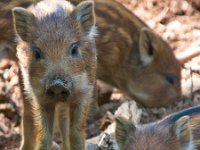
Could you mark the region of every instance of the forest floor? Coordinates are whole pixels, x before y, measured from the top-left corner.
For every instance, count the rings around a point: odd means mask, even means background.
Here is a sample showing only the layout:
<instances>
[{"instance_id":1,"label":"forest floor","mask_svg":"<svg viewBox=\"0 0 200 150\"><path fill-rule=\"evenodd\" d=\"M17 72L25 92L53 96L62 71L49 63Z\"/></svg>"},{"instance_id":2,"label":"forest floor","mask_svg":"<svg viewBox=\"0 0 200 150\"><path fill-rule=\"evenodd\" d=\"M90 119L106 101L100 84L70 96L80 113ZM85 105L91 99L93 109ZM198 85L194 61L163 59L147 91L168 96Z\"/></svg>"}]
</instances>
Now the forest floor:
<instances>
[{"instance_id":1,"label":"forest floor","mask_svg":"<svg viewBox=\"0 0 200 150\"><path fill-rule=\"evenodd\" d=\"M138 106L142 111L139 123L146 123L160 119L169 114L195 105L200 104L200 22L199 24L200 16L200 0L163 0L162 2L159 0L117 0L147 23L151 28L171 45L176 55L180 60L182 64L182 88L183 96L181 100L175 104L165 107L148 109ZM22 105L22 100L19 87L19 81L18 74L19 70L18 65L13 60L3 59L0 62L0 150L18 150L19 148L21 138L20 133L20 125ZM108 104L102 105L102 117L88 126L88 137L97 135L112 121L105 123L107 118L109 118L123 101L130 99L115 89L111 97L112 101ZM192 57L183 60L182 57L193 53Z\"/></svg>"}]
</instances>

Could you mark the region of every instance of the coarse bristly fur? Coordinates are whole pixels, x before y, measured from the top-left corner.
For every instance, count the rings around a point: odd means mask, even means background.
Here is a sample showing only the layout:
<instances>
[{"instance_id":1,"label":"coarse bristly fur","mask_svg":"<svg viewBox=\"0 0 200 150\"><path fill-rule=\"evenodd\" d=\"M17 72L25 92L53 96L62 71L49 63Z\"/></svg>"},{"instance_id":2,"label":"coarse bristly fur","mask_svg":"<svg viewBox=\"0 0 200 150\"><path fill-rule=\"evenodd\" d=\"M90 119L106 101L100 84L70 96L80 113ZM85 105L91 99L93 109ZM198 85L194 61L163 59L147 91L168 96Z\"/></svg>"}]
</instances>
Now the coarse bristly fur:
<instances>
[{"instance_id":1,"label":"coarse bristly fur","mask_svg":"<svg viewBox=\"0 0 200 150\"><path fill-rule=\"evenodd\" d=\"M122 5L114 0L94 0L95 4L96 19L98 31L97 41L96 39L98 57L97 78L119 89L124 93L142 105L149 107L156 107L173 103L179 99L181 95L180 76L180 70L181 68L170 47L166 42L152 31L147 25L131 12ZM11 1L7 0L0 3L0 26L0 41L13 41L13 31L11 27L12 23L10 9L13 7L19 6L26 7L32 4L35 0L13 0ZM76 4L84 0L70 0L71 2ZM90 32L90 35L94 35L95 32Z\"/></svg>"},{"instance_id":2,"label":"coarse bristly fur","mask_svg":"<svg viewBox=\"0 0 200 150\"><path fill-rule=\"evenodd\" d=\"M116 140L121 150L198 150L200 147L199 140L200 142L200 106L198 106L199 111L196 114L191 111L183 110L180 114L179 112L171 115L167 117L160 121L142 125L137 125L137 126L133 124L129 121L119 116L116 120L117 123L115 132ZM185 113L182 115L181 113Z\"/></svg>"},{"instance_id":3,"label":"coarse bristly fur","mask_svg":"<svg viewBox=\"0 0 200 150\"><path fill-rule=\"evenodd\" d=\"M17 37L17 56L21 71L22 85L24 92L24 109L22 123L22 139L21 150L49 150L51 147L53 128L56 119L58 122L58 126L60 130L62 139L62 150L80 150L85 149L85 132L86 122L94 96L95 91L96 69L96 52L93 32L95 25L94 3L91 1L86 1L81 3L76 7L67 1L63 0L44 0L26 9L19 7L12 8L14 26Z\"/></svg>"},{"instance_id":4,"label":"coarse bristly fur","mask_svg":"<svg viewBox=\"0 0 200 150\"><path fill-rule=\"evenodd\" d=\"M181 97L180 78L180 65L178 61L174 56L173 51L167 43L150 29L147 25L131 12L122 5L114 0L94 0L95 4L95 10L97 18L98 35L96 40L98 56L98 64L97 77L103 81L119 89L130 97L137 101L140 104L147 107L157 107L175 102ZM71 2L75 4L83 0L70 0Z\"/></svg>"}]
</instances>

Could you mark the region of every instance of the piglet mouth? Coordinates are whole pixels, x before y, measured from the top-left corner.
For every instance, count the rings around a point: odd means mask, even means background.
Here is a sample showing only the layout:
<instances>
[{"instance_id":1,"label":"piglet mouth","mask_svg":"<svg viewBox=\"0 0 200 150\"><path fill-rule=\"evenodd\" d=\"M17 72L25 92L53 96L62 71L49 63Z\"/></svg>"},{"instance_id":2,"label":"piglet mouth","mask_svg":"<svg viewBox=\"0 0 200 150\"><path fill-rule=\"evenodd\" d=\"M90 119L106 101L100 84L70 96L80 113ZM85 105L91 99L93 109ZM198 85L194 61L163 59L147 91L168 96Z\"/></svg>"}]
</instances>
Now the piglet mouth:
<instances>
[{"instance_id":1,"label":"piglet mouth","mask_svg":"<svg viewBox=\"0 0 200 150\"><path fill-rule=\"evenodd\" d=\"M63 101L63 102L67 101L67 100L71 94L72 84L71 82L67 82L60 79L54 79L56 80L52 80L50 84L47 86L46 91L46 96L50 99L57 101Z\"/></svg>"}]
</instances>

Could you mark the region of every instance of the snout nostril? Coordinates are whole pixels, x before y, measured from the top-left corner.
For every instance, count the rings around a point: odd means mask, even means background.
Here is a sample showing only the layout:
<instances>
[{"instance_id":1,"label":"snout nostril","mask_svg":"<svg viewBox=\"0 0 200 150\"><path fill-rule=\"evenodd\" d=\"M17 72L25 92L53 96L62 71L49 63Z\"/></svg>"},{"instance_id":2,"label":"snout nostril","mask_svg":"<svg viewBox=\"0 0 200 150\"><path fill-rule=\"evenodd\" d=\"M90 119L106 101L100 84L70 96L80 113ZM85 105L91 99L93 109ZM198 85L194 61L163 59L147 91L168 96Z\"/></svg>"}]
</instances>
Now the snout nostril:
<instances>
[{"instance_id":1,"label":"snout nostril","mask_svg":"<svg viewBox=\"0 0 200 150\"><path fill-rule=\"evenodd\" d=\"M67 95L70 93L67 91L62 91L61 94L64 95L66 94Z\"/></svg>"},{"instance_id":2,"label":"snout nostril","mask_svg":"<svg viewBox=\"0 0 200 150\"><path fill-rule=\"evenodd\" d=\"M64 81L60 79L54 79L56 80L52 80L48 86L47 84L46 95L47 95L49 99L55 99L53 100L63 101L67 100L71 93L71 91L72 87L71 82Z\"/></svg>"},{"instance_id":3,"label":"snout nostril","mask_svg":"<svg viewBox=\"0 0 200 150\"><path fill-rule=\"evenodd\" d=\"M61 94L63 97L67 97L71 94L70 93L67 89L66 91L62 91Z\"/></svg>"},{"instance_id":4,"label":"snout nostril","mask_svg":"<svg viewBox=\"0 0 200 150\"><path fill-rule=\"evenodd\" d=\"M52 98L62 99L66 99L70 94L70 91L61 85L54 85L50 87L49 87L46 92L46 95Z\"/></svg>"},{"instance_id":5,"label":"snout nostril","mask_svg":"<svg viewBox=\"0 0 200 150\"><path fill-rule=\"evenodd\" d=\"M51 90L47 90L47 95L54 95L54 92Z\"/></svg>"}]
</instances>

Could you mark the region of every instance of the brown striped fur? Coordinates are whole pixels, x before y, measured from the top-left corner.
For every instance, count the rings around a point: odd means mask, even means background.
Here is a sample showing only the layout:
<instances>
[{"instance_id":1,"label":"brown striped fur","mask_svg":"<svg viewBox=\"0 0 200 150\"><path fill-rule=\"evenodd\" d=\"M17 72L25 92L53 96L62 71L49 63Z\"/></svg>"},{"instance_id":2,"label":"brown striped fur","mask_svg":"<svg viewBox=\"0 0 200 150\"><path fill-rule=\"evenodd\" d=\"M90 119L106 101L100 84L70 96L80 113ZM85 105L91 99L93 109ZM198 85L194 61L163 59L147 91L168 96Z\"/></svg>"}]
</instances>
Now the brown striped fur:
<instances>
[{"instance_id":1,"label":"brown striped fur","mask_svg":"<svg viewBox=\"0 0 200 150\"><path fill-rule=\"evenodd\" d=\"M196 147L197 150L199 150L200 148L200 116L198 115L196 115L192 117L191 116L190 121L191 126L193 137L194 143Z\"/></svg>"},{"instance_id":2,"label":"brown striped fur","mask_svg":"<svg viewBox=\"0 0 200 150\"><path fill-rule=\"evenodd\" d=\"M119 3L113 0L95 0L95 9L97 16L98 37L96 42L98 55L97 77L101 80L119 89L124 93L146 107L152 107L166 105L174 102L179 99L181 94L180 81L180 66L171 49L168 44L152 31L145 23ZM10 7L11 8L18 5L21 6L32 2L34 0L24 0L22 1L6 1L0 3L0 9L7 5L8 5L7 9L3 11L7 15ZM1 33L1 35L6 35L6 37L0 37L1 40L12 40L12 28L6 25L8 28L9 33ZM8 14L8 18L3 16L3 21L6 24L12 24ZM71 0L72 3L76 3L83 0ZM3 32L5 27L0 26L0 31ZM28 2L25 4L22 3Z\"/></svg>"},{"instance_id":3,"label":"brown striped fur","mask_svg":"<svg viewBox=\"0 0 200 150\"><path fill-rule=\"evenodd\" d=\"M61 132L62 142L62 150L85 150L85 135L86 121L92 104L95 91L96 71L96 52L93 31L95 23L94 7L92 1L86 1L81 3L75 7L65 0L59 0L55 1L51 0L44 0L33 6L31 6L27 9L16 7L13 10L13 14L14 26L17 38L17 56L20 67L21 73L24 101L24 109L22 123L22 137L21 150L50 150L51 146L53 130L56 121Z\"/></svg>"},{"instance_id":4,"label":"brown striped fur","mask_svg":"<svg viewBox=\"0 0 200 150\"><path fill-rule=\"evenodd\" d=\"M198 150L200 147L200 115L198 114L197 114L190 117L186 115L187 116L181 116L178 120L173 123L169 123L166 118L160 121L143 125L134 125L128 121L123 118L117 118L117 125L115 134L116 136L116 140L120 148L120 150Z\"/></svg>"},{"instance_id":5,"label":"brown striped fur","mask_svg":"<svg viewBox=\"0 0 200 150\"><path fill-rule=\"evenodd\" d=\"M175 58L171 48L158 36L149 29L146 24L120 4L112 0L95 0L96 8L95 10L97 15L97 26L99 31L99 35L97 38L98 64L98 68L97 72L98 78L116 87L139 103L145 106L152 107L169 104L177 100L180 95L180 67L178 62ZM143 56L147 58L152 56L153 60L150 62L145 63L142 59ZM168 78L176 78L173 83L169 83ZM147 55L143 54L147 52Z\"/></svg>"}]
</instances>

